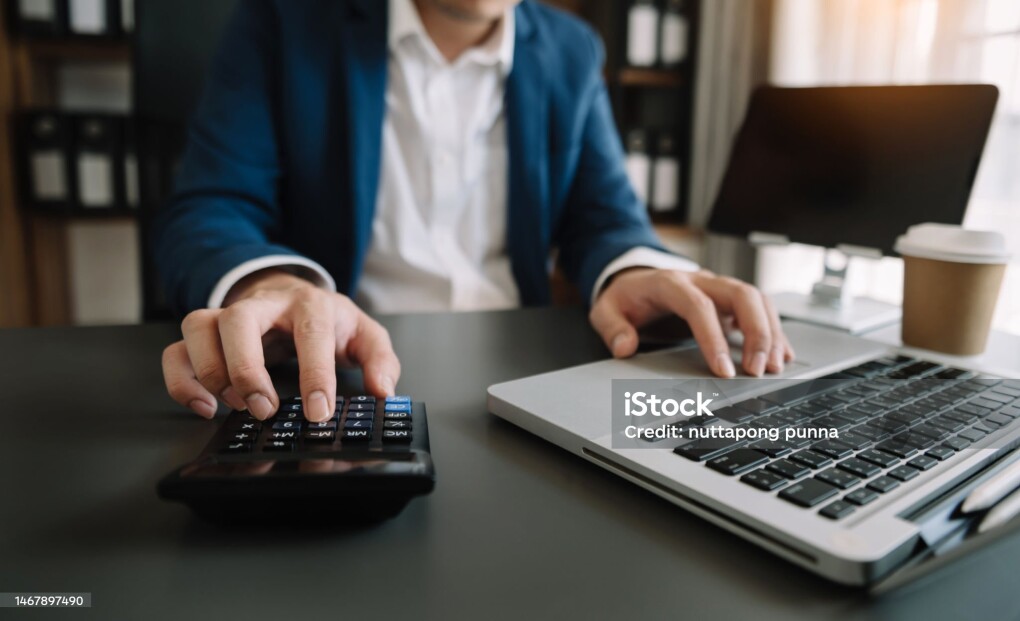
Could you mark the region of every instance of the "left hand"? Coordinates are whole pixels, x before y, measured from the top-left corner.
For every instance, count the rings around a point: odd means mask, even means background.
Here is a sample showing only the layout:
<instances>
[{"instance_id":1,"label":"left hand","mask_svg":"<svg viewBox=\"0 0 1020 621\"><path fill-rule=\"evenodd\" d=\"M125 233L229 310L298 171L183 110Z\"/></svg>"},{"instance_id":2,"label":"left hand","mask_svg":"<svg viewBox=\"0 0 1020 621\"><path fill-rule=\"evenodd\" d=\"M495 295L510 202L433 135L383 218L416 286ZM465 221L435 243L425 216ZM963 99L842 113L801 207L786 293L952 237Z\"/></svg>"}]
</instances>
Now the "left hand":
<instances>
[{"instance_id":1,"label":"left hand","mask_svg":"<svg viewBox=\"0 0 1020 621\"><path fill-rule=\"evenodd\" d=\"M785 363L794 360L794 352L784 333L778 316L770 300L753 286L733 278L718 276L708 271L688 272L635 267L615 275L599 296L588 318L616 358L631 357L638 349L638 329L670 314L675 314L687 321L709 367L716 375L727 378L736 376L723 324L731 322L744 334L742 368L750 375L758 377L766 372L781 373Z\"/></svg>"}]
</instances>

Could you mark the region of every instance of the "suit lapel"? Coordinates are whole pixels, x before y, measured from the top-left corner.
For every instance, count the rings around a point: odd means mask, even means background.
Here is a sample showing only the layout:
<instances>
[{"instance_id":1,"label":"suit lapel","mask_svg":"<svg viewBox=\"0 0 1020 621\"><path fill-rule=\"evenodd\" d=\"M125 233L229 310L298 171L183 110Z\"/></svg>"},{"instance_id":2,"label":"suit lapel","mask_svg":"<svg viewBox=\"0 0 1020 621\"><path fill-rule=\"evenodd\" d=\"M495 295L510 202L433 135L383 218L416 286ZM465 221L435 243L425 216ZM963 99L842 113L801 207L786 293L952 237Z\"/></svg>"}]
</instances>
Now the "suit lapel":
<instances>
[{"instance_id":1,"label":"suit lapel","mask_svg":"<svg viewBox=\"0 0 1020 621\"><path fill-rule=\"evenodd\" d=\"M547 266L550 237L549 223L543 212L548 208L548 87L544 68L543 51L529 7L526 3L516 8L516 34L513 69L507 80L505 99L509 158L508 248L515 277L524 305L546 304L550 301Z\"/></svg>"},{"instance_id":2,"label":"suit lapel","mask_svg":"<svg viewBox=\"0 0 1020 621\"><path fill-rule=\"evenodd\" d=\"M352 261L344 289L353 295L371 237L380 174L388 55L388 0L350 0L351 17L345 21L345 30L340 42L343 49L345 71L343 88L346 93L346 124L342 129L341 144L348 144L347 154L350 212L353 216L350 233L345 236L350 244Z\"/></svg>"}]
</instances>

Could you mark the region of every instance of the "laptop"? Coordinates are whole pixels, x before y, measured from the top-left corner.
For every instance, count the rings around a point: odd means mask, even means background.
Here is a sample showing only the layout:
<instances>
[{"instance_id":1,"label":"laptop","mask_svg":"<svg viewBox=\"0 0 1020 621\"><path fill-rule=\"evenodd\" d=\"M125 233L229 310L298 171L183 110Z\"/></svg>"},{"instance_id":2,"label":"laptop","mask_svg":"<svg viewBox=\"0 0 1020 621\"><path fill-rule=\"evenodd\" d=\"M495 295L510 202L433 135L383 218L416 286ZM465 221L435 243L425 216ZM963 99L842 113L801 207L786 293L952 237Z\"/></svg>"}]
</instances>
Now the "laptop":
<instances>
[{"instance_id":1,"label":"laptop","mask_svg":"<svg viewBox=\"0 0 1020 621\"><path fill-rule=\"evenodd\" d=\"M887 345L803 323L787 322L783 327L799 356L782 374L769 379L714 380L695 345L677 347L622 360L607 360L490 386L487 407L493 413L780 556L828 579L850 585L878 585L884 581L903 581L902 569L919 576L918 565L943 556L963 540L973 548L974 517L959 514L962 497L1012 462L1020 434L1020 382L986 377L972 370L905 353ZM621 389L645 381L683 395L693 386L713 386L712 416L643 416L642 428L699 428L699 435L648 433L641 440L623 438ZM751 431L790 431L791 441L755 440ZM827 439L810 439L808 432L835 432ZM718 429L716 441L703 439L707 428ZM734 441L740 430L749 438Z\"/></svg>"}]
</instances>

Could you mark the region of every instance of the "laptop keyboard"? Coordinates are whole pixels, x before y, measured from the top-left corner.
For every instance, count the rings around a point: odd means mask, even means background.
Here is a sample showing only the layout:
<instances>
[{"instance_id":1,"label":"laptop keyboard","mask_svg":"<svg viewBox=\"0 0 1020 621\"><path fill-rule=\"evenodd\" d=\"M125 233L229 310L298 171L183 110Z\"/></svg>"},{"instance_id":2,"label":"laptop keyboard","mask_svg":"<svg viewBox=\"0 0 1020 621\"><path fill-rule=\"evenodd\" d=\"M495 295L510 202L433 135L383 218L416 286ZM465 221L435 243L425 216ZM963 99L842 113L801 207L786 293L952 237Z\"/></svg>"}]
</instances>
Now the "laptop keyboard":
<instances>
[{"instance_id":1,"label":"laptop keyboard","mask_svg":"<svg viewBox=\"0 0 1020 621\"><path fill-rule=\"evenodd\" d=\"M820 382L808 381L715 410L715 418L702 418L697 424L710 425L725 420L740 426L763 429L820 428L838 429L838 439L822 440L793 439L742 441L713 438L693 441L673 449L675 453L767 493L806 509L820 508L818 514L834 521L844 517L955 457L959 450L1020 420L1020 380L978 379L971 372L899 355L871 361L823 378Z\"/></svg>"}]
</instances>

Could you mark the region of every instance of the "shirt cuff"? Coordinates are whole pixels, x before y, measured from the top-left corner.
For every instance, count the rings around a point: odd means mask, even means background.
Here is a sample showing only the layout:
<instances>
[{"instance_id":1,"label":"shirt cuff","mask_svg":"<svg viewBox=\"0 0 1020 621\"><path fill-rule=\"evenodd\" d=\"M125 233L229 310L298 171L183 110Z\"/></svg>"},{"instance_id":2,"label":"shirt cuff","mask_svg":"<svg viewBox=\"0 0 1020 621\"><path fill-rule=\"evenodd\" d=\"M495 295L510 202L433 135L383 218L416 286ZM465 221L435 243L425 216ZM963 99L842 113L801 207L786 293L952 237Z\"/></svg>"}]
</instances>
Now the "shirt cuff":
<instances>
[{"instance_id":1,"label":"shirt cuff","mask_svg":"<svg viewBox=\"0 0 1020 621\"><path fill-rule=\"evenodd\" d=\"M605 284L612 276L623 270L638 267L692 272L700 270L700 266L692 260L648 247L639 247L629 250L612 261L600 274L593 289L591 302L593 306Z\"/></svg>"},{"instance_id":2,"label":"shirt cuff","mask_svg":"<svg viewBox=\"0 0 1020 621\"><path fill-rule=\"evenodd\" d=\"M270 268L283 269L297 276L307 279L320 287L335 292L336 286L335 281L327 271L317 263L309 259L293 255L268 255L244 262L230 270L218 281L209 298L207 307L213 309L220 308L231 289L243 278L258 271Z\"/></svg>"}]
</instances>

